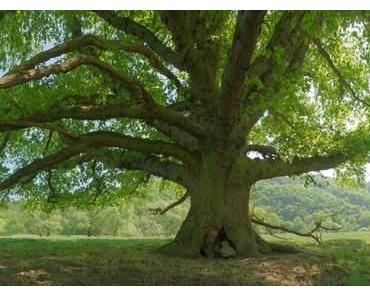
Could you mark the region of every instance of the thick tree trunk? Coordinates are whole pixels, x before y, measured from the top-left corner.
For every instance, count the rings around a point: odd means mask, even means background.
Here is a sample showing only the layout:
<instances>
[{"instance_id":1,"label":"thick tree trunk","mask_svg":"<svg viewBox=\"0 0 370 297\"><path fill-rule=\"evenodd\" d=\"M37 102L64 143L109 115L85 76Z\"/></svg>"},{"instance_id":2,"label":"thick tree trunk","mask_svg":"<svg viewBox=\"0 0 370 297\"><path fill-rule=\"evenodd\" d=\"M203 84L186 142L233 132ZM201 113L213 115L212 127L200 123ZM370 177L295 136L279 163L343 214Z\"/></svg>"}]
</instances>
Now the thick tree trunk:
<instances>
[{"instance_id":1,"label":"thick tree trunk","mask_svg":"<svg viewBox=\"0 0 370 297\"><path fill-rule=\"evenodd\" d=\"M163 249L174 254L197 255L201 254L207 257L253 256L257 255L257 248L256 237L249 218L249 194L251 185L241 173L237 162L227 168L218 165L214 158L207 158L200 175L195 182L194 186L191 190L191 207L187 217L183 223L174 241Z\"/></svg>"}]
</instances>

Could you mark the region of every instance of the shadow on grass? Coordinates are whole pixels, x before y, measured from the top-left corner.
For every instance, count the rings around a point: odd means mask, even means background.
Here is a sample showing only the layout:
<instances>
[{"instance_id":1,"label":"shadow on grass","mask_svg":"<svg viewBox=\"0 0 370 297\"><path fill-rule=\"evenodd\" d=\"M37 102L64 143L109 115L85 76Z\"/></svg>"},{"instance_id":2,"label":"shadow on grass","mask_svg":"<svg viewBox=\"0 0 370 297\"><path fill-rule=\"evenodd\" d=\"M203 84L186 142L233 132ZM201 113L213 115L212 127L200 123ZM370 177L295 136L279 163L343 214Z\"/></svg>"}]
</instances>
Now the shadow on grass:
<instances>
[{"instance_id":1,"label":"shadow on grass","mask_svg":"<svg viewBox=\"0 0 370 297\"><path fill-rule=\"evenodd\" d=\"M346 285L369 284L370 256L369 245L361 241L345 240L326 241L322 247L310 245L304 245L305 253L286 255L272 255L248 259L210 260L199 257L195 259L164 256L158 252L158 248L168 240L152 239L133 240L121 239L77 239L61 240L53 239L49 240L31 239L0 239L0 285L7 285Z\"/></svg>"}]
</instances>

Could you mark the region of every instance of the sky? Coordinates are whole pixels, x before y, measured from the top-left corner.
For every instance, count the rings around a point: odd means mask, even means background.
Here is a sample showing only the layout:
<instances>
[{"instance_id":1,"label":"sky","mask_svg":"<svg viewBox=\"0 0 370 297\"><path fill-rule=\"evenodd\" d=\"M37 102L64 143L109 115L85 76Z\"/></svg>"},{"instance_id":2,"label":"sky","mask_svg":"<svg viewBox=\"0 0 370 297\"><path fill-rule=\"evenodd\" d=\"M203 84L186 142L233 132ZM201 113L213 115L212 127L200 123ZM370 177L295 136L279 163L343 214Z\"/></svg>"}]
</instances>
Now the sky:
<instances>
[{"instance_id":1,"label":"sky","mask_svg":"<svg viewBox=\"0 0 370 297\"><path fill-rule=\"evenodd\" d=\"M327 170L319 171L325 176L330 177L334 177L335 175L335 170L333 169L329 169L331 170ZM369 162L366 166L366 182L370 182L370 164Z\"/></svg>"}]
</instances>

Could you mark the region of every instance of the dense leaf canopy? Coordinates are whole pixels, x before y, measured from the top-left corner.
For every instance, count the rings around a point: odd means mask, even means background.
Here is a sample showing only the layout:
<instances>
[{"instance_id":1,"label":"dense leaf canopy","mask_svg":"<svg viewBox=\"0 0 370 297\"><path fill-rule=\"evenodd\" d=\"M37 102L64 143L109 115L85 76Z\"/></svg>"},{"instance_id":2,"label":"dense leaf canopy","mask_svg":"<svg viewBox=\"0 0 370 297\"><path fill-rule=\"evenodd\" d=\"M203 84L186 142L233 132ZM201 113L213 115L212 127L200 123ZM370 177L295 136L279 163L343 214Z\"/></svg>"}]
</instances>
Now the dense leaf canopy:
<instances>
[{"instance_id":1,"label":"dense leaf canopy","mask_svg":"<svg viewBox=\"0 0 370 297\"><path fill-rule=\"evenodd\" d=\"M126 11L112 12L10 11L0 13L0 143L0 185L3 200L13 197L35 197L53 202L95 203L115 199L132 190L151 175L156 175L187 187L188 173L183 170L197 167L200 151L210 147L215 139L236 133L233 129L216 132L212 127L241 118L245 144L244 153L262 169L256 180L342 166L337 170L340 174L357 178L363 176L370 146L370 66L370 14L366 12L292 12L274 11L254 13L227 11L178 12ZM266 163L273 165L267 172L263 167Z\"/></svg>"}]
</instances>

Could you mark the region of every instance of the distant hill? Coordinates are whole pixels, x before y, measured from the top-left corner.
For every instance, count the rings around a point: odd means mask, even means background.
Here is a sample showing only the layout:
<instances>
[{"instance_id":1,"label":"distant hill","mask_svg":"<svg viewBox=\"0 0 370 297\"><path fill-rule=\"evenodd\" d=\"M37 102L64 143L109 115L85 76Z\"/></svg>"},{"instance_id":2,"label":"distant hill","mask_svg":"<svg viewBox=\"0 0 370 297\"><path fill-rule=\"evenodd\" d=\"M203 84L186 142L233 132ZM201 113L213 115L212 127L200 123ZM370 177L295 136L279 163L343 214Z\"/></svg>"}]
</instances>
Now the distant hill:
<instances>
[{"instance_id":1,"label":"distant hill","mask_svg":"<svg viewBox=\"0 0 370 297\"><path fill-rule=\"evenodd\" d=\"M310 185L305 187L301 179L295 180L288 178L277 178L267 181L260 182L256 185L252 195L256 207L263 209L267 214L266 220L268 220L269 213L277 215L281 222L286 222L288 226L298 229L308 229L316 219L324 215L333 214L332 221L337 224L341 225L345 231L350 231L369 228L370 224L370 188L369 183L365 189L345 189L337 186L333 179L320 179L317 185Z\"/></svg>"},{"instance_id":2,"label":"distant hill","mask_svg":"<svg viewBox=\"0 0 370 297\"><path fill-rule=\"evenodd\" d=\"M123 236L171 236L176 233L187 213L189 206L188 201L162 215L152 215L148 208L165 207L177 199L174 194L161 190L159 186L154 184L147 193L147 197L137 197L135 203L125 200L119 205L86 210L73 208L62 210L56 210L50 213L32 210L23 207L22 203L12 203L6 208L0 208L0 234L4 235L15 234L37 234L43 236L55 234L70 235L100 235ZM365 189L344 189L337 186L332 179L319 179L317 185L304 186L302 179L278 178L271 180L259 182L253 189L251 207L254 212L272 224L282 225L298 231L306 231L314 227L314 222L324 216L333 215L324 222L328 226L342 226L344 231L370 230L370 185ZM258 227L260 232L265 232L263 228Z\"/></svg>"}]
</instances>

